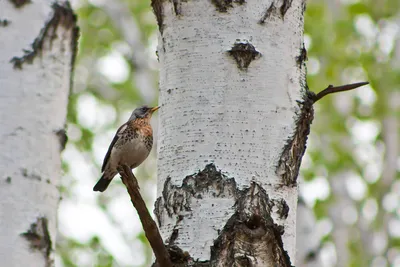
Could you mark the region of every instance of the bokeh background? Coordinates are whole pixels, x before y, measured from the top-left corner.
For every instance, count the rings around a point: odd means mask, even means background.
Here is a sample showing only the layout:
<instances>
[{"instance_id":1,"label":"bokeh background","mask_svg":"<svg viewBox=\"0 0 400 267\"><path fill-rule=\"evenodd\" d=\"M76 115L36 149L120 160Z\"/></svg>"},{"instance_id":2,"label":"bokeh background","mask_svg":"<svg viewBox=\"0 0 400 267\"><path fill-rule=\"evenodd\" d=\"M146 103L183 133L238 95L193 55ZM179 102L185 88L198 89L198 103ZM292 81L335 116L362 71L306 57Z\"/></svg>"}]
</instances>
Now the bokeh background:
<instances>
[{"instance_id":1,"label":"bokeh background","mask_svg":"<svg viewBox=\"0 0 400 267\"><path fill-rule=\"evenodd\" d=\"M368 80L370 85L352 91L329 96L318 102L315 107L315 117L301 169L300 194L307 206L314 211L316 222L313 235L319 245L315 252L322 261L321 266L371 266L375 267L400 266L400 159L399 155L400 83L400 0L307 0L305 42L308 52L308 85L312 91L319 92L329 84L337 85ZM68 117L68 131L69 141L63 155L62 200L60 204L56 264L60 267L73 267L150 266L152 254L135 211L119 178L115 180L105 194L94 193L91 189L99 177L102 160L118 126L125 122L134 108L143 104L156 105L158 92L157 28L149 0L72 0L72 6L78 15L81 32L78 57L76 62L73 93L70 97ZM154 147L151 157L135 171L140 183L141 191L152 211L156 193L156 160ZM157 135L157 115L151 120Z\"/></svg>"}]
</instances>

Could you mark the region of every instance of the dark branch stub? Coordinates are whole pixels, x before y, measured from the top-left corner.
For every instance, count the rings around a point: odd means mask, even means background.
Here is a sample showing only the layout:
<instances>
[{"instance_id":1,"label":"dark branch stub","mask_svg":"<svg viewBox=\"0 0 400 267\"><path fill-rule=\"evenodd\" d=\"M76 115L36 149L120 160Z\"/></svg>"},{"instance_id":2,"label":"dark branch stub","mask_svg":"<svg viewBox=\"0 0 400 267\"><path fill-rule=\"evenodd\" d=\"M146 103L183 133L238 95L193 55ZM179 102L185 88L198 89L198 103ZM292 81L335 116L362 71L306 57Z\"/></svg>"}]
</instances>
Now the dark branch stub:
<instances>
[{"instance_id":1,"label":"dark branch stub","mask_svg":"<svg viewBox=\"0 0 400 267\"><path fill-rule=\"evenodd\" d=\"M325 89L318 93L319 94L312 93L310 97L314 103L316 102L325 96L329 94L334 93L351 90L369 84L369 82L360 82L358 83L348 84L340 86L336 86L330 85Z\"/></svg>"},{"instance_id":2,"label":"dark branch stub","mask_svg":"<svg viewBox=\"0 0 400 267\"><path fill-rule=\"evenodd\" d=\"M247 70L247 69L251 62L252 61L260 57L261 53L256 50L254 46L250 43L246 41L242 42L236 42L232 48L232 49L227 52L236 60L238 68L241 70Z\"/></svg>"},{"instance_id":3,"label":"dark branch stub","mask_svg":"<svg viewBox=\"0 0 400 267\"><path fill-rule=\"evenodd\" d=\"M307 87L303 97L303 101L297 101L300 107L300 111L296 119L296 130L292 137L288 139L278 162L278 165L276 169L276 173L281 176L283 184L287 186L295 186L297 182L297 178L302 158L306 149L306 144L308 136L310 132L310 126L313 120L314 116L313 104L328 94L350 90L354 89L369 83L367 82L362 82L358 83L350 84L335 87L331 85L317 94L310 91Z\"/></svg>"},{"instance_id":4,"label":"dark branch stub","mask_svg":"<svg viewBox=\"0 0 400 267\"><path fill-rule=\"evenodd\" d=\"M32 250L37 250L42 252L46 262L46 267L50 267L54 266L54 261L51 257L52 247L52 243L50 235L48 228L48 220L44 217L39 217L36 222L31 224L29 230L20 235L25 238L29 243Z\"/></svg>"}]
</instances>

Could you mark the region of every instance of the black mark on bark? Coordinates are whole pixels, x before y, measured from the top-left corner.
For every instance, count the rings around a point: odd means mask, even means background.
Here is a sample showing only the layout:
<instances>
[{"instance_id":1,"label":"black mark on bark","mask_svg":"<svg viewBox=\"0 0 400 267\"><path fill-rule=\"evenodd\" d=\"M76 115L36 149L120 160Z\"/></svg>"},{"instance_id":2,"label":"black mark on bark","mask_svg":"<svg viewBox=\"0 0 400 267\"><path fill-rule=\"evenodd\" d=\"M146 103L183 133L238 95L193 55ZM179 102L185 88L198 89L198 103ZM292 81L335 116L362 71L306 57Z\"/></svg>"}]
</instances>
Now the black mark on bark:
<instances>
[{"instance_id":1,"label":"black mark on bark","mask_svg":"<svg viewBox=\"0 0 400 267\"><path fill-rule=\"evenodd\" d=\"M306 144L308 136L310 132L310 126L313 120L314 115L313 106L313 102L310 97L312 93L311 93L306 86L306 91L304 94L303 101L298 101L300 112L297 112L297 117L295 120L296 126L294 134L288 139L278 162L278 165L276 169L276 173L280 176L284 185L289 186L295 186L296 184L302 158L306 149Z\"/></svg>"},{"instance_id":2,"label":"black mark on bark","mask_svg":"<svg viewBox=\"0 0 400 267\"><path fill-rule=\"evenodd\" d=\"M304 14L306 10L306 0L303 0L302 5L302 13Z\"/></svg>"},{"instance_id":3,"label":"black mark on bark","mask_svg":"<svg viewBox=\"0 0 400 267\"><path fill-rule=\"evenodd\" d=\"M184 251L177 246L171 245L173 246L168 246L168 250L170 257L171 260L174 265L174 267L182 266L188 266L187 263L192 260L188 252Z\"/></svg>"},{"instance_id":4,"label":"black mark on bark","mask_svg":"<svg viewBox=\"0 0 400 267\"><path fill-rule=\"evenodd\" d=\"M237 3L237 4L241 5L247 2L244 0L211 0L212 2L216 7L219 12L227 12L229 8L233 7L233 3Z\"/></svg>"},{"instance_id":5,"label":"black mark on bark","mask_svg":"<svg viewBox=\"0 0 400 267\"><path fill-rule=\"evenodd\" d=\"M280 13L282 17L282 19L283 19L288 9L291 7L292 3L293 0L284 0L282 5L280 9Z\"/></svg>"},{"instance_id":6,"label":"black mark on bark","mask_svg":"<svg viewBox=\"0 0 400 267\"><path fill-rule=\"evenodd\" d=\"M286 202L282 197L281 199L273 201L275 206L276 206L278 210L277 212L279 216L280 219L287 219L289 211L289 207Z\"/></svg>"},{"instance_id":7,"label":"black mark on bark","mask_svg":"<svg viewBox=\"0 0 400 267\"><path fill-rule=\"evenodd\" d=\"M172 233L170 237L167 242L169 245L173 245L175 241L178 237L179 233L179 229L174 229L172 232Z\"/></svg>"},{"instance_id":8,"label":"black mark on bark","mask_svg":"<svg viewBox=\"0 0 400 267\"><path fill-rule=\"evenodd\" d=\"M152 8L156 18L159 29L159 30L162 36L163 30L163 19L164 15L163 8L163 4L164 0L152 0L151 3Z\"/></svg>"},{"instance_id":9,"label":"black mark on bark","mask_svg":"<svg viewBox=\"0 0 400 267\"><path fill-rule=\"evenodd\" d=\"M300 52L299 56L296 57L296 61L298 65L302 65L304 62L308 60L307 53L307 51L304 45L304 42L303 45L301 49L300 48Z\"/></svg>"},{"instance_id":10,"label":"black mark on bark","mask_svg":"<svg viewBox=\"0 0 400 267\"><path fill-rule=\"evenodd\" d=\"M177 216L177 220L176 222L173 230L171 235L166 241L166 243L170 246L174 245L175 240L178 238L179 234L179 229L176 227L178 227L180 222L183 220L184 216L183 215L179 215Z\"/></svg>"},{"instance_id":11,"label":"black mark on bark","mask_svg":"<svg viewBox=\"0 0 400 267\"><path fill-rule=\"evenodd\" d=\"M10 20L5 19L1 20L0 18L0 25L1 27L5 27L9 25L11 22Z\"/></svg>"},{"instance_id":12,"label":"black mark on bark","mask_svg":"<svg viewBox=\"0 0 400 267\"><path fill-rule=\"evenodd\" d=\"M31 64L36 56L41 55L43 49L43 45L45 41L49 41L51 47L53 39L57 38L56 32L59 26L62 26L66 29L72 30L72 34L71 43L72 52L71 67L73 68L76 53L77 37L78 39L79 29L76 25L76 16L73 12L70 6L69 2L66 2L62 4L55 3L52 5L53 13L50 19L47 21L37 37L33 42L31 46L31 50L24 50L24 55L20 57L13 57L10 62L14 64L14 68L22 69L22 63L27 63Z\"/></svg>"},{"instance_id":13,"label":"black mark on bark","mask_svg":"<svg viewBox=\"0 0 400 267\"><path fill-rule=\"evenodd\" d=\"M181 0L172 0L175 14L176 16L181 15Z\"/></svg>"},{"instance_id":14,"label":"black mark on bark","mask_svg":"<svg viewBox=\"0 0 400 267\"><path fill-rule=\"evenodd\" d=\"M260 57L261 53L256 50L254 46L250 43L246 42L236 42L232 48L227 52L236 60L238 68L241 70L247 70L247 69L251 62L252 61Z\"/></svg>"},{"instance_id":15,"label":"black mark on bark","mask_svg":"<svg viewBox=\"0 0 400 267\"><path fill-rule=\"evenodd\" d=\"M31 0L8 0L17 8L19 8L25 5L26 4L31 3Z\"/></svg>"},{"instance_id":16,"label":"black mark on bark","mask_svg":"<svg viewBox=\"0 0 400 267\"><path fill-rule=\"evenodd\" d=\"M284 1L278 0L273 0L269 7L267 7L263 13L261 18L258 22L259 24L263 24L265 23L267 19L274 17L278 17L283 20L285 15L287 11L291 6L293 0L282 0ZM278 6L279 2L281 2L281 6Z\"/></svg>"},{"instance_id":17,"label":"black mark on bark","mask_svg":"<svg viewBox=\"0 0 400 267\"><path fill-rule=\"evenodd\" d=\"M6 183L11 184L12 179L9 175L6 179Z\"/></svg>"},{"instance_id":18,"label":"black mark on bark","mask_svg":"<svg viewBox=\"0 0 400 267\"><path fill-rule=\"evenodd\" d=\"M41 251L46 261L46 267L54 266L54 262L51 258L52 247L52 243L50 235L48 228L48 220L44 217L39 217L36 222L31 224L29 229L25 232L20 235L25 238L29 242L30 248L34 251Z\"/></svg>"},{"instance_id":19,"label":"black mark on bark","mask_svg":"<svg viewBox=\"0 0 400 267\"><path fill-rule=\"evenodd\" d=\"M67 137L66 130L64 129L60 129L56 131L55 132L55 133L57 136L59 140L60 144L60 151L63 151L65 148L66 144L68 140L68 135Z\"/></svg>"},{"instance_id":20,"label":"black mark on bark","mask_svg":"<svg viewBox=\"0 0 400 267\"><path fill-rule=\"evenodd\" d=\"M236 184L234 179L229 179L219 172L213 164L208 164L205 169L195 174L185 177L181 186L172 185L170 177L169 176L164 184L164 188L162 194L162 198L158 198L155 205L155 210L154 212L158 220L159 225L161 225L161 217L164 211L166 211L169 217L180 214L182 212L191 212L191 198L198 198L199 195L210 194L214 197L226 197L233 194L236 190ZM176 221L179 223L182 219Z\"/></svg>"},{"instance_id":21,"label":"black mark on bark","mask_svg":"<svg viewBox=\"0 0 400 267\"><path fill-rule=\"evenodd\" d=\"M151 0L151 5L156 18L159 30L162 36L163 33L164 27L163 19L164 21L164 9L163 5L166 0ZM170 0L168 1L172 2L174 12L176 16L178 16L182 14L182 0Z\"/></svg>"},{"instance_id":22,"label":"black mark on bark","mask_svg":"<svg viewBox=\"0 0 400 267\"><path fill-rule=\"evenodd\" d=\"M272 15L270 14L276 13L276 8L274 4L275 3L271 3L271 4L264 12L261 18L258 23L260 24L264 24L267 19Z\"/></svg>"},{"instance_id":23,"label":"black mark on bark","mask_svg":"<svg viewBox=\"0 0 400 267\"><path fill-rule=\"evenodd\" d=\"M39 181L43 180L42 179L39 175L33 173L29 174L27 169L26 168L22 168L21 171L21 175L22 173L23 177L34 180Z\"/></svg>"}]
</instances>

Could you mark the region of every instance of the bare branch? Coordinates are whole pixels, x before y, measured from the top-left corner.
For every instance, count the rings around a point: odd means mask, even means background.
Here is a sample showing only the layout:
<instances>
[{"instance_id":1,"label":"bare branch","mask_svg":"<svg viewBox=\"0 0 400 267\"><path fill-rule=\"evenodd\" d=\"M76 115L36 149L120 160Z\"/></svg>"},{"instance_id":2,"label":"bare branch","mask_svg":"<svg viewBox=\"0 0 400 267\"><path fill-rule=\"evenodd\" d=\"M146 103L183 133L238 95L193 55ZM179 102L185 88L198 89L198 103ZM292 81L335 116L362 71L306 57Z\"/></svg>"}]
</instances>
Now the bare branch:
<instances>
[{"instance_id":1,"label":"bare branch","mask_svg":"<svg viewBox=\"0 0 400 267\"><path fill-rule=\"evenodd\" d=\"M146 236L152 248L155 255L158 266L163 267L172 267L172 264L170 260L168 251L164 245L162 238L160 234L157 226L155 222L152 218L140 193L138 183L136 178L129 167L125 165L118 167L118 170L122 181L125 185L130 196L133 205L137 211L144 230Z\"/></svg>"},{"instance_id":2,"label":"bare branch","mask_svg":"<svg viewBox=\"0 0 400 267\"><path fill-rule=\"evenodd\" d=\"M369 82L358 82L360 83L346 84L348 85L337 86L329 85L328 87L312 97L312 99L314 103L316 102L325 96L329 94L334 93L351 90L359 87L362 86L369 84Z\"/></svg>"}]
</instances>

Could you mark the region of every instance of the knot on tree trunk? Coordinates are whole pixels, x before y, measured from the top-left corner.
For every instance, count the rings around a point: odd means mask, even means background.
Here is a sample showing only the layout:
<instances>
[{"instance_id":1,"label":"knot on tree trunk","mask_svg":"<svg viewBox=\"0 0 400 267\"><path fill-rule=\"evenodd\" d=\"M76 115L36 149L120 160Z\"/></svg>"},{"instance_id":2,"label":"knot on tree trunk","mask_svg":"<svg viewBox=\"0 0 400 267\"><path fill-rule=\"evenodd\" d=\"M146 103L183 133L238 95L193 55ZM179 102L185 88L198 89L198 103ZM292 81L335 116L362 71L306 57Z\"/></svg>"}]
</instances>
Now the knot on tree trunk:
<instances>
[{"instance_id":1,"label":"knot on tree trunk","mask_svg":"<svg viewBox=\"0 0 400 267\"><path fill-rule=\"evenodd\" d=\"M275 266L277 262L282 267L291 266L290 259L286 251L284 250L282 241L283 227L275 224L271 216L272 209L275 204L269 197L265 190L258 184L253 182L249 188L240 191L235 207L236 211L230 218L217 239L216 239L212 248L211 266Z\"/></svg>"}]
</instances>

